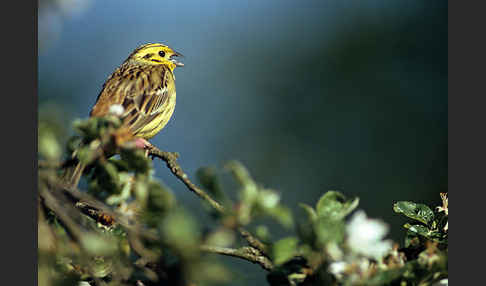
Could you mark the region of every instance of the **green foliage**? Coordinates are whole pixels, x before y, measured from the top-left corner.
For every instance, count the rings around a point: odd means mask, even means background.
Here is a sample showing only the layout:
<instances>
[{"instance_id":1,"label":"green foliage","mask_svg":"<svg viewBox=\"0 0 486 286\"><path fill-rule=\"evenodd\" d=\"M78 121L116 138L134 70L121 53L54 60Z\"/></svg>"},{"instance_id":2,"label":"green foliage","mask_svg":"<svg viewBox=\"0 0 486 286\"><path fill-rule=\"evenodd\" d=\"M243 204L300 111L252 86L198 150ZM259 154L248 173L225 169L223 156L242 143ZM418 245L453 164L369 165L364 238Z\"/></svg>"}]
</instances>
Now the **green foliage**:
<instances>
[{"instance_id":1,"label":"green foliage","mask_svg":"<svg viewBox=\"0 0 486 286\"><path fill-rule=\"evenodd\" d=\"M196 175L203 188L205 188L216 200L220 201L227 200L227 197L224 195L220 181L218 179L217 174L215 169L211 167L203 167L198 169Z\"/></svg>"},{"instance_id":2,"label":"green foliage","mask_svg":"<svg viewBox=\"0 0 486 286\"><path fill-rule=\"evenodd\" d=\"M432 222L434 218L434 214L432 210L427 206L423 204L418 204L411 202L401 201L394 204L393 209L396 213L401 213L408 217L428 225Z\"/></svg>"},{"instance_id":3,"label":"green foliage","mask_svg":"<svg viewBox=\"0 0 486 286\"><path fill-rule=\"evenodd\" d=\"M199 254L199 247L201 235L197 224L193 218L186 212L181 209L175 211L168 214L163 220L160 226L160 230L164 237L165 242L176 250L178 254L182 256L185 259L191 259L197 257Z\"/></svg>"},{"instance_id":4,"label":"green foliage","mask_svg":"<svg viewBox=\"0 0 486 286\"><path fill-rule=\"evenodd\" d=\"M315 210L310 206L302 203L298 205L306 212L308 218L307 222L304 222L301 228L301 238L306 241L313 247L318 249L330 244L340 243L344 237L344 226L343 219L357 207L359 202L358 198L348 201L344 195L336 191L328 191L321 196L316 205Z\"/></svg>"},{"instance_id":5,"label":"green foliage","mask_svg":"<svg viewBox=\"0 0 486 286\"><path fill-rule=\"evenodd\" d=\"M73 124L74 129L83 137L85 142L90 142L95 141L102 138L106 138L105 135L109 134L113 130L118 128L122 125L120 119L115 116L105 116L107 117L95 118L90 118L86 120L76 120Z\"/></svg>"},{"instance_id":6,"label":"green foliage","mask_svg":"<svg viewBox=\"0 0 486 286\"><path fill-rule=\"evenodd\" d=\"M411 202L401 201L394 204L393 208L396 213L400 213L414 220L423 223L421 224L416 224L406 223L404 226L408 231L407 241L417 236L443 244L447 244L447 228L445 227L447 223L447 216L438 211L435 213L427 206L423 204L418 204Z\"/></svg>"},{"instance_id":7,"label":"green foliage","mask_svg":"<svg viewBox=\"0 0 486 286\"><path fill-rule=\"evenodd\" d=\"M350 200L346 201L345 195L335 191L327 191L319 200L316 206L317 216L321 218L337 219L341 219L343 218L354 210L358 206L359 200L358 198L351 201Z\"/></svg>"},{"instance_id":8,"label":"green foliage","mask_svg":"<svg viewBox=\"0 0 486 286\"><path fill-rule=\"evenodd\" d=\"M298 254L297 251L298 239L295 237L288 237L279 240L273 244L272 250L273 256L273 260L276 265L280 265L289 260Z\"/></svg>"},{"instance_id":9,"label":"green foliage","mask_svg":"<svg viewBox=\"0 0 486 286\"><path fill-rule=\"evenodd\" d=\"M53 161L60 160L62 153L62 149L60 145L57 141L55 132L49 126L42 122L39 122L39 134L43 134L39 138L38 142L38 146L39 154L44 157L48 160Z\"/></svg>"},{"instance_id":10,"label":"green foliage","mask_svg":"<svg viewBox=\"0 0 486 286\"><path fill-rule=\"evenodd\" d=\"M196 173L201 185L215 199L224 205L225 212L213 211L214 225L204 227L190 211L178 203L172 191L154 176L153 163L143 150L136 149L124 132L117 117L110 116L76 121L74 125L78 134L67 140L68 157L72 155L87 165L84 175L89 189L83 194L90 194L98 204L90 205L90 201L74 200L60 196L61 190L52 188L60 179L61 144L51 123L41 121L39 128L39 157L47 163L39 172L39 188L42 200L39 206L38 236L39 266L39 285L99 285L103 283L110 285L179 285L213 285L229 283L233 274L213 255L208 255L207 251L222 254L232 250L232 255L258 264L268 270L267 280L270 285L432 285L448 277L447 261L448 257L448 203L446 195L442 193L443 205L435 208L412 202L398 202L393 205L393 211L412 220L404 225L404 243L402 247L385 239L389 227L380 220L368 218L363 210L357 210L360 198L349 198L337 191L324 192L313 207L302 203L298 204L303 216L294 216L288 207L282 204L278 192L255 181L245 167L237 161L230 161L225 167L238 187L233 201L226 195L231 192L219 179L227 174L215 168L202 168ZM244 226L253 226L255 238L248 240L249 246L238 239ZM287 232L295 232L279 238L273 232L272 220ZM253 241L260 238L261 247Z\"/></svg>"},{"instance_id":11,"label":"green foliage","mask_svg":"<svg viewBox=\"0 0 486 286\"><path fill-rule=\"evenodd\" d=\"M237 221L243 225L246 225L256 218L264 216L270 216L286 228L292 227L293 223L293 218L290 209L280 204L280 195L274 190L265 188L255 182L245 167L239 161L231 161L226 166L227 169L231 171L235 180L242 186L238 192L240 201L238 205L237 216Z\"/></svg>"}]
</instances>

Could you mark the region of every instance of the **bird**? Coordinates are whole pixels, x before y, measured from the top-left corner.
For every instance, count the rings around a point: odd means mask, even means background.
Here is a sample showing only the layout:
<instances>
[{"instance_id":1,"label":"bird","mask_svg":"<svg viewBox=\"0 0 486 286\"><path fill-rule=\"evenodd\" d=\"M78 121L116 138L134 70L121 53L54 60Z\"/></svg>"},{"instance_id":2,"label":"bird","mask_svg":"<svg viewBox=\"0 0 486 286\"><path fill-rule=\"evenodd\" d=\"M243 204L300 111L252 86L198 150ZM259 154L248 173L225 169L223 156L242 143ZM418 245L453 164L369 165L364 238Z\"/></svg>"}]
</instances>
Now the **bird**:
<instances>
[{"instance_id":1,"label":"bird","mask_svg":"<svg viewBox=\"0 0 486 286\"><path fill-rule=\"evenodd\" d=\"M103 85L94 105L90 112L90 117L102 117L107 115L116 107L120 107L121 112L122 126L128 128L129 132L142 143L141 147L150 146L148 141L163 129L169 121L174 111L176 102L176 93L174 69L185 65L175 58L183 56L165 44L159 43L146 43L133 50L127 58L108 78ZM70 187L76 187L86 166L78 161L73 164L64 172L63 180Z\"/></svg>"}]
</instances>

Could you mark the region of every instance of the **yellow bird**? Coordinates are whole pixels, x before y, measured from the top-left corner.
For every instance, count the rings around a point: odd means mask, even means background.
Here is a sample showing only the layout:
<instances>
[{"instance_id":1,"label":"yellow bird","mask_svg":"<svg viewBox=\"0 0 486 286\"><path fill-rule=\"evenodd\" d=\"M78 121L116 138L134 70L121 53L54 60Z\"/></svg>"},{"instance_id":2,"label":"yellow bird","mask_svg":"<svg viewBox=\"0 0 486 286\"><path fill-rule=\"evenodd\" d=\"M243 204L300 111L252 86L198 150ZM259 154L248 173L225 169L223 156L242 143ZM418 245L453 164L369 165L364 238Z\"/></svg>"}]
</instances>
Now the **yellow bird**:
<instances>
[{"instance_id":1,"label":"yellow bird","mask_svg":"<svg viewBox=\"0 0 486 286\"><path fill-rule=\"evenodd\" d=\"M149 43L136 48L121 65L112 73L104 84L91 111L90 116L102 117L108 114L114 105L123 106L122 118L124 126L128 128L134 137L141 138L147 144L146 139L150 139L163 129L170 119L174 111L176 102L176 94L174 68L185 65L174 59L182 55L164 44L156 43ZM83 164L79 163L67 170L63 176L65 181L72 186L77 186L84 168Z\"/></svg>"}]
</instances>

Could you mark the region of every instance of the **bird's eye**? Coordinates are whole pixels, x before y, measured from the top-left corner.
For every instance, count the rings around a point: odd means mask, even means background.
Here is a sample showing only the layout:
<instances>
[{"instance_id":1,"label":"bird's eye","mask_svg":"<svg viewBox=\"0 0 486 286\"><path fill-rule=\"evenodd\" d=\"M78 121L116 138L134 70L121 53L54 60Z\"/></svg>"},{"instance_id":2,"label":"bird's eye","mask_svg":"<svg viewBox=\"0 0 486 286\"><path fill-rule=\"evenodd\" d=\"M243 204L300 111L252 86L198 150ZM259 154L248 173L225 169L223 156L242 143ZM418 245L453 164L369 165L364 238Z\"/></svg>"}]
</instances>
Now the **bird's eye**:
<instances>
[{"instance_id":1,"label":"bird's eye","mask_svg":"<svg viewBox=\"0 0 486 286\"><path fill-rule=\"evenodd\" d=\"M159 53L158 53L160 57L165 57L165 52L163 51L159 51Z\"/></svg>"}]
</instances>

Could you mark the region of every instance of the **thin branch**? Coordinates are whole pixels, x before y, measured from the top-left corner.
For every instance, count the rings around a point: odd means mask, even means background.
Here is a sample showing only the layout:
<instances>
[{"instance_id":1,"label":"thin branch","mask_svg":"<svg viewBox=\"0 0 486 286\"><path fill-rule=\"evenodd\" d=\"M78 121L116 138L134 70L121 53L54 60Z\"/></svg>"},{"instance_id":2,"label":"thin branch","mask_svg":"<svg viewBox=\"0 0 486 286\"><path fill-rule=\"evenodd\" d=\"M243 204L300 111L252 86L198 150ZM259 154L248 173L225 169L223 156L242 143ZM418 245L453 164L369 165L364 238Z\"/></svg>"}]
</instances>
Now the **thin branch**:
<instances>
[{"instance_id":1,"label":"thin branch","mask_svg":"<svg viewBox=\"0 0 486 286\"><path fill-rule=\"evenodd\" d=\"M205 252L236 257L258 264L267 271L271 271L273 269L273 265L271 261L262 253L258 249L251 247L242 247L237 249L231 248L220 247L214 246L203 245L199 248Z\"/></svg>"},{"instance_id":2,"label":"thin branch","mask_svg":"<svg viewBox=\"0 0 486 286\"><path fill-rule=\"evenodd\" d=\"M78 225L70 215L74 209L70 205L65 206L60 202L45 188L39 188L39 195L44 205L55 213L66 228L67 231L75 241L79 243L81 242L82 232Z\"/></svg>"},{"instance_id":3,"label":"thin branch","mask_svg":"<svg viewBox=\"0 0 486 286\"><path fill-rule=\"evenodd\" d=\"M115 224L118 224L128 232L136 233L141 238L152 241L159 241L159 236L155 233L146 229L142 229L136 221L132 220L122 213L113 210L92 196L73 187L69 187L62 183L58 182L53 178L40 172L40 179L47 183L46 189L53 193L57 194L58 199L51 196L50 200L60 206L55 208L54 213L66 213L66 211L60 208L64 205L71 205L96 221L108 227ZM60 203L61 197L62 194L62 206ZM46 197L42 193L40 197ZM71 210L75 210L72 206Z\"/></svg>"},{"instance_id":4,"label":"thin branch","mask_svg":"<svg viewBox=\"0 0 486 286\"><path fill-rule=\"evenodd\" d=\"M219 203L210 197L205 191L198 187L191 181L186 173L182 169L178 163L177 160L179 156L177 153L162 151L156 147L151 145L146 148L148 148L148 155L159 158L166 162L167 166L175 176L185 184L188 188L190 190L207 202L217 211L222 214L224 214L225 210L223 206ZM238 230L243 238L247 241L249 245L258 250L263 254L268 256L268 247L249 232L243 228L239 226Z\"/></svg>"},{"instance_id":5,"label":"thin branch","mask_svg":"<svg viewBox=\"0 0 486 286\"><path fill-rule=\"evenodd\" d=\"M158 255L154 252L146 248L145 247L142 242L142 238L148 238L154 241L158 240L157 235L148 232L142 229L139 225L133 226L129 226L125 225L125 230L127 234L128 241L132 250L140 256L144 266L148 262L153 262L158 259ZM79 201L74 204L83 213L106 227L110 227L114 225L117 221L114 216L100 210L92 206L85 202Z\"/></svg>"},{"instance_id":6,"label":"thin branch","mask_svg":"<svg viewBox=\"0 0 486 286\"><path fill-rule=\"evenodd\" d=\"M268 257L269 256L268 247L263 243L255 237L249 232L243 228L239 226L238 230L243 238L247 241L249 245L258 250Z\"/></svg>"},{"instance_id":7,"label":"thin branch","mask_svg":"<svg viewBox=\"0 0 486 286\"><path fill-rule=\"evenodd\" d=\"M156 146L151 145L148 150L151 156L159 158L166 162L167 166L176 177L180 180L193 192L201 198L207 202L216 210L220 213L224 213L225 211L223 206L219 203L210 197L205 191L198 187L189 179L187 174L183 171L179 164L177 163L178 153L169 152L161 151Z\"/></svg>"},{"instance_id":8,"label":"thin branch","mask_svg":"<svg viewBox=\"0 0 486 286\"><path fill-rule=\"evenodd\" d=\"M121 225L127 233L127 237L131 248L140 258L137 263L142 265L144 268L147 263L157 261L158 255L145 247L142 241L144 240L159 241L158 235L143 228L137 222L133 222L123 214L113 211L95 198L86 193L81 192L75 188L69 187L64 184L56 182L53 178L40 171L40 177L43 183L43 188L40 189L40 196L46 206L54 212L65 226L75 241L81 242L82 232L79 225L70 217L78 217L83 214L102 224L107 227L111 227L117 224ZM80 243L80 247L84 246Z\"/></svg>"}]
</instances>

